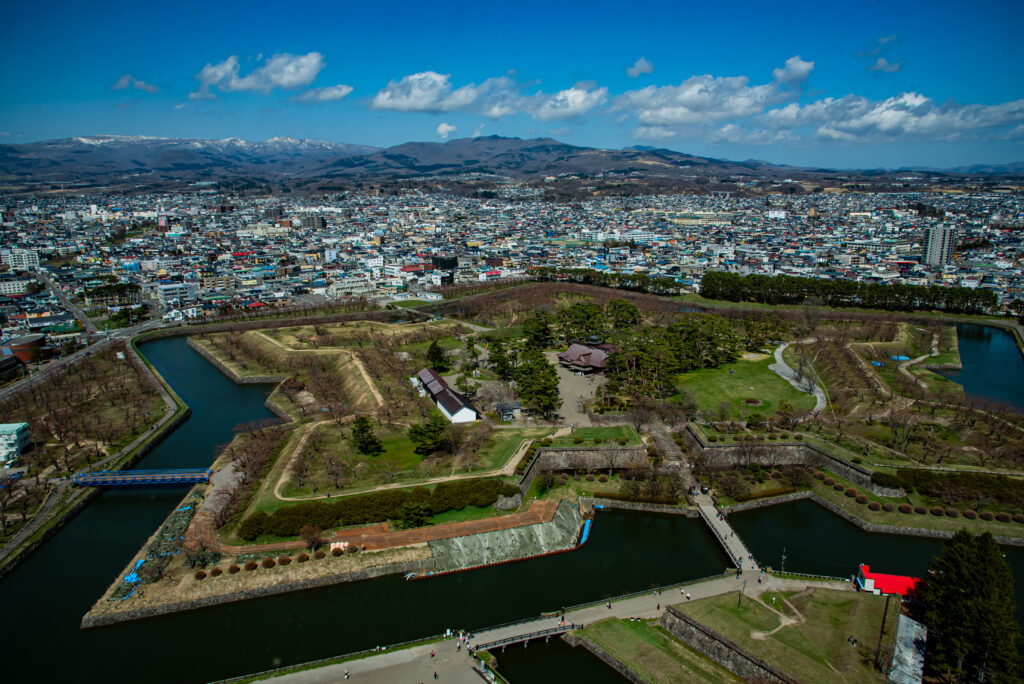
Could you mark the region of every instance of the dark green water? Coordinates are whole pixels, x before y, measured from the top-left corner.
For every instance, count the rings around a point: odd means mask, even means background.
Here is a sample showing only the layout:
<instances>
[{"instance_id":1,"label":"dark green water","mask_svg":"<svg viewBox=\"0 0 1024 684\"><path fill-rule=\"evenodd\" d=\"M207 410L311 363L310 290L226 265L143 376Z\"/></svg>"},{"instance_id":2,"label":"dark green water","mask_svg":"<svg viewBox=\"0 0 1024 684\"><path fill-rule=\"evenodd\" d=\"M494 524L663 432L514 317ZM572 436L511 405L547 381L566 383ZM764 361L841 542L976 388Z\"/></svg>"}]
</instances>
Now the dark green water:
<instances>
[{"instance_id":1,"label":"dark green water","mask_svg":"<svg viewBox=\"0 0 1024 684\"><path fill-rule=\"evenodd\" d=\"M527 646L519 645L507 647L505 651L497 651L498 669L502 675L515 684L564 684L568 682L585 682L589 684L620 684L627 680L582 647L571 647L559 638L553 638L550 642L534 641Z\"/></svg>"},{"instance_id":2,"label":"dark green water","mask_svg":"<svg viewBox=\"0 0 1024 684\"><path fill-rule=\"evenodd\" d=\"M942 375L962 385L969 397L991 402L1008 404L1018 411L1024 411L1024 359L1017 346L1014 336L1009 332L996 327L968 324L957 324L959 351L963 369L958 371L941 371Z\"/></svg>"},{"instance_id":3,"label":"dark green water","mask_svg":"<svg viewBox=\"0 0 1024 684\"><path fill-rule=\"evenodd\" d=\"M849 578L856 574L859 563L866 563L879 572L921 577L926 573L929 560L942 551L943 540L906 536L869 533L809 501L805 500L730 515L728 520L761 565L781 568L783 550L786 555L785 570ZM1018 621L1024 624L1021 598L1024 594L1024 548L1003 546L1003 552L1013 574L1016 591Z\"/></svg>"}]
</instances>

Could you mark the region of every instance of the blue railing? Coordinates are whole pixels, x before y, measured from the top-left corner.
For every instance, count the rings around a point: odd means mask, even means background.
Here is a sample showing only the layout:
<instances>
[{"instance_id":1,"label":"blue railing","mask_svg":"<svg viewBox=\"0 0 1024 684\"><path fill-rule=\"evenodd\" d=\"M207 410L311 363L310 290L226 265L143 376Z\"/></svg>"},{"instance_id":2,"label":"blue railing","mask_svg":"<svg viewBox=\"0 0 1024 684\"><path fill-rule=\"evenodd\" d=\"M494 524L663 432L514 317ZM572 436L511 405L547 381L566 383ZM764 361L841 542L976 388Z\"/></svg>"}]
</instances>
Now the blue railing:
<instances>
[{"instance_id":1,"label":"blue railing","mask_svg":"<svg viewBox=\"0 0 1024 684\"><path fill-rule=\"evenodd\" d=\"M208 482L212 474L212 469L164 469L157 470L100 471L91 473L76 474L72 479L72 484L79 487L88 486L132 486L147 485L192 484L202 482Z\"/></svg>"}]
</instances>

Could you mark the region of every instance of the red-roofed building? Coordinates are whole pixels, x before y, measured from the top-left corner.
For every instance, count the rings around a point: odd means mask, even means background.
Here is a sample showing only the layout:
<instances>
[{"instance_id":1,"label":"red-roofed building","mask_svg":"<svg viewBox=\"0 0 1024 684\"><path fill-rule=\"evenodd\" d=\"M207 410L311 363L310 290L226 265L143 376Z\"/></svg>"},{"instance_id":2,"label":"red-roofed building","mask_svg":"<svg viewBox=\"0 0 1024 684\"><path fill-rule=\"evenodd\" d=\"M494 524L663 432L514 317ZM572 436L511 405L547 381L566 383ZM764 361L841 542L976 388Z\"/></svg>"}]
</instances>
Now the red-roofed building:
<instances>
[{"instance_id":1,"label":"red-roofed building","mask_svg":"<svg viewBox=\"0 0 1024 684\"><path fill-rule=\"evenodd\" d=\"M915 585L919 582L919 578L898 575L870 572L870 565L860 564L857 579L858 588L862 591L878 594L898 594L904 596L911 592Z\"/></svg>"}]
</instances>

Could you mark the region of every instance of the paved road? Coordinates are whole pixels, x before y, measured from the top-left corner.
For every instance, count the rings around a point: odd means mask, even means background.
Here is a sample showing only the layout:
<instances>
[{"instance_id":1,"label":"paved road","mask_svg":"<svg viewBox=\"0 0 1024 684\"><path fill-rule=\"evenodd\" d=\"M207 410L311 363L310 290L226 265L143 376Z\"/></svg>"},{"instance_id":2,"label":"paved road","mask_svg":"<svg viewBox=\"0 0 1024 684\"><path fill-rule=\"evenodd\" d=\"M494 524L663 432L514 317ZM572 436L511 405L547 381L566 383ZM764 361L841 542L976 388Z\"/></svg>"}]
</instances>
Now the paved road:
<instances>
[{"instance_id":1,"label":"paved road","mask_svg":"<svg viewBox=\"0 0 1024 684\"><path fill-rule=\"evenodd\" d=\"M471 659L465 647L457 652L455 638L398 651L385 652L362 659L286 675L276 678L291 683L319 683L343 681L346 670L352 681L388 684L395 682L433 682L433 673L437 672L439 681L480 684L480 676L473 671ZM731 575L657 592L652 592L568 611L564 616L566 624L587 625L608 618L627 618L658 619L666 606L737 591L756 596L764 591L801 591L809 584L823 588L850 591L854 590L849 582L813 582L804 580L782 579L764 575L763 584L758 584L755 573L745 572L742 577ZM540 618L535 620L476 633L470 644L484 644L560 626L559 618ZM501 652L499 647L495 654L500 659ZM524 648L520 644L507 648Z\"/></svg>"},{"instance_id":2,"label":"paved road","mask_svg":"<svg viewBox=\"0 0 1024 684\"><path fill-rule=\"evenodd\" d=\"M97 328L84 312L72 303L58 284L52 281L44 271L40 270L38 275L47 285L51 292L55 294L65 308L74 314L86 331L93 333L97 332Z\"/></svg>"},{"instance_id":3,"label":"paved road","mask_svg":"<svg viewBox=\"0 0 1024 684\"><path fill-rule=\"evenodd\" d=\"M769 368L791 384L798 391L815 394L816 402L812 412L817 413L823 412L828 404L823 390L809 378L803 378L783 360L783 352L791 344L787 342L780 345L774 352L776 363L770 365Z\"/></svg>"}]
</instances>

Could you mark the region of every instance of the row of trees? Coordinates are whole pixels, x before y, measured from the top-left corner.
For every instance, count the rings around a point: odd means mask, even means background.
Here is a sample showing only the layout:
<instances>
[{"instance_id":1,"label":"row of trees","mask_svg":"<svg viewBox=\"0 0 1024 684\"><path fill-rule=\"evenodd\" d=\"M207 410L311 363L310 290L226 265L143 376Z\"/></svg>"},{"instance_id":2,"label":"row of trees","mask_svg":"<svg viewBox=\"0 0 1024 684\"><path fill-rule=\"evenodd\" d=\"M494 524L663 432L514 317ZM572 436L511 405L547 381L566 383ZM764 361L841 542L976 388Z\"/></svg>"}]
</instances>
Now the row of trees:
<instances>
[{"instance_id":1,"label":"row of trees","mask_svg":"<svg viewBox=\"0 0 1024 684\"><path fill-rule=\"evenodd\" d=\"M547 267L543 267L530 271L540 279L561 282L570 282L661 295L677 295L688 291L686 286L670 277L651 276L642 273L632 274L615 273L586 269L563 269Z\"/></svg>"},{"instance_id":2,"label":"row of trees","mask_svg":"<svg viewBox=\"0 0 1024 684\"><path fill-rule=\"evenodd\" d=\"M828 306L859 307L897 311L937 310L959 313L984 313L995 308L998 303L997 295L992 290L903 284L877 284L838 279L821 279L790 276L767 276L755 274L745 276L719 271L708 271L701 280L701 293L705 298L741 302L754 302L768 304L798 304L815 297Z\"/></svg>"}]
</instances>

